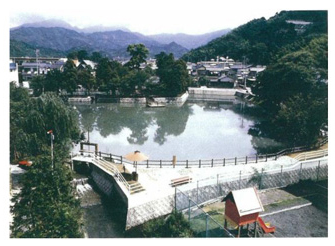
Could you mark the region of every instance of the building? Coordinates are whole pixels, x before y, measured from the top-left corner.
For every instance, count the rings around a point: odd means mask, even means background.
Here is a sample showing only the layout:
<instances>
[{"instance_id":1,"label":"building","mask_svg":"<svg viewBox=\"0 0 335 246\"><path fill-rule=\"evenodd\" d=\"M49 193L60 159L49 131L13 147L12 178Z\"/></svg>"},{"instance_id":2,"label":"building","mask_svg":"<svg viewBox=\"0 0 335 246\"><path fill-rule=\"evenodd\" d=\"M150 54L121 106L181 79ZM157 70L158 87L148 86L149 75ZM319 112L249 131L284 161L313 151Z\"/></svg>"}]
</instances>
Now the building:
<instances>
[{"instance_id":1,"label":"building","mask_svg":"<svg viewBox=\"0 0 335 246\"><path fill-rule=\"evenodd\" d=\"M11 59L9 62L9 82L15 82L13 83L17 86L19 86L19 77L18 64L13 62Z\"/></svg>"}]
</instances>

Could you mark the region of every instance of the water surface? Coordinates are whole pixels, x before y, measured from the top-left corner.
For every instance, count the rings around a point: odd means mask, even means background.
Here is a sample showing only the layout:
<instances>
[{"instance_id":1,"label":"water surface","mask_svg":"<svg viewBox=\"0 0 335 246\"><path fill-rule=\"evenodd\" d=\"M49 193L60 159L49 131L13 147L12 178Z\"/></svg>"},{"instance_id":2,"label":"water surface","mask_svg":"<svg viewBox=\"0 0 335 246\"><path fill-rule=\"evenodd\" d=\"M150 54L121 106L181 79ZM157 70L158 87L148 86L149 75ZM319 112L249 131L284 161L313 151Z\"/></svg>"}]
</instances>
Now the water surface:
<instances>
[{"instance_id":1,"label":"water surface","mask_svg":"<svg viewBox=\"0 0 335 246\"><path fill-rule=\"evenodd\" d=\"M182 107L170 106L163 108L149 108L137 105L127 105L114 103L83 105L76 105L80 115L81 124L87 138L91 142L99 144L99 151L123 156L130 152L138 150L146 154L153 160L171 160L174 154L179 160L215 159L256 155L258 149L264 144L269 145L279 145L270 139L261 139L248 134L249 129L257 122L255 118L245 114L246 103L235 99L231 101L211 102L193 102L187 101Z\"/></svg>"}]
</instances>

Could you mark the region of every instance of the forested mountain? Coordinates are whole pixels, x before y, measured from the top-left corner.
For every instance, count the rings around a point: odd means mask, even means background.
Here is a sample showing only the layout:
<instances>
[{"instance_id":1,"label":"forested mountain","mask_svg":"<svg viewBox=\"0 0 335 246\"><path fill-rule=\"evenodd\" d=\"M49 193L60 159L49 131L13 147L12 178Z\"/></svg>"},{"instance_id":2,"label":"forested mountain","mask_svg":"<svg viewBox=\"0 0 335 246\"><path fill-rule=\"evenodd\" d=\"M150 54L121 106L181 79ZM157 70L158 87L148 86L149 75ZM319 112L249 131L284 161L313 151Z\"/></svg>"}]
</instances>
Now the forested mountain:
<instances>
[{"instance_id":1,"label":"forested mountain","mask_svg":"<svg viewBox=\"0 0 335 246\"><path fill-rule=\"evenodd\" d=\"M59 27L21 27L10 30L11 46L16 46L10 50L16 53L11 53L11 56L27 56L27 47L32 47L40 49L43 56L50 54L49 52L45 54L41 50L52 50L61 54L76 50L84 49L89 52L98 51L112 58L117 56L124 57L129 57L126 49L129 44L136 44L141 43L148 47L150 52L150 56L153 56L163 51L169 53L173 53L176 57L180 57L189 50L175 43L166 44L162 44L150 38L138 33L128 32L118 30L114 31L90 33L80 33L76 31ZM18 44L22 44L19 47Z\"/></svg>"},{"instance_id":2,"label":"forested mountain","mask_svg":"<svg viewBox=\"0 0 335 246\"><path fill-rule=\"evenodd\" d=\"M179 44L188 49L193 49L206 44L210 41L214 39L222 36L226 34L231 30L229 29L223 29L223 30L197 35L190 35L181 33L175 34L162 34L150 35L151 38L161 43L166 44L173 42Z\"/></svg>"},{"instance_id":3,"label":"forested mountain","mask_svg":"<svg viewBox=\"0 0 335 246\"><path fill-rule=\"evenodd\" d=\"M244 55L250 63L266 65L283 47L296 45L298 48L307 42L316 35L327 33L327 11L283 11L267 20L265 18L255 19L233 30L226 35L218 38L201 47L192 50L184 55L182 59L196 62L202 60L214 58L218 56L228 56L236 60L243 60ZM287 22L294 19L297 22Z\"/></svg>"}]
</instances>

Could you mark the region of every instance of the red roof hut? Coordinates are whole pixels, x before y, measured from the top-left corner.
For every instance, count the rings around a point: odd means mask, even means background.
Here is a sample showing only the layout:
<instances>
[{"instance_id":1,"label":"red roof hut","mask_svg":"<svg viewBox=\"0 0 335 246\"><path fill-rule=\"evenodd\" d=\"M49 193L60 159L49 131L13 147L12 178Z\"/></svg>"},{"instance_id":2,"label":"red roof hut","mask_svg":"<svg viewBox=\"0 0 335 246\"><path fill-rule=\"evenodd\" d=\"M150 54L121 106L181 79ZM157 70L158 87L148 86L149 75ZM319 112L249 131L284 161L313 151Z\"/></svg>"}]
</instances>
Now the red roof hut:
<instances>
[{"instance_id":1,"label":"red roof hut","mask_svg":"<svg viewBox=\"0 0 335 246\"><path fill-rule=\"evenodd\" d=\"M243 225L247 225L251 223L255 223L258 222L262 228L265 233L274 232L274 227L268 228L259 216L259 213L264 211L264 209L260 199L259 198L256 188L252 188L248 188L229 192L229 194L221 201L225 201L225 227L227 224L227 220L238 226L238 238L240 235L240 230ZM265 225L265 228L262 226Z\"/></svg>"}]
</instances>

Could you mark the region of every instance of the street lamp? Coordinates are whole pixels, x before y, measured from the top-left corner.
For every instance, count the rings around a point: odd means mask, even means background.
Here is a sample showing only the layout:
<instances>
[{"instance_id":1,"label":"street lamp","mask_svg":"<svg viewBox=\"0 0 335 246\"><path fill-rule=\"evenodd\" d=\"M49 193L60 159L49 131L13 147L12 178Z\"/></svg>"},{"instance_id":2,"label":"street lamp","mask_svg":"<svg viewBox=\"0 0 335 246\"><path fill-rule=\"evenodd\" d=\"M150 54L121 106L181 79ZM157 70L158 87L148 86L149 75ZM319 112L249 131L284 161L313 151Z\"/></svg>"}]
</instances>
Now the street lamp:
<instances>
[{"instance_id":1,"label":"street lamp","mask_svg":"<svg viewBox=\"0 0 335 246\"><path fill-rule=\"evenodd\" d=\"M54 170L53 152L53 141L54 139L53 130L50 130L46 133L49 134L50 134L51 142L51 156L52 166Z\"/></svg>"}]
</instances>

